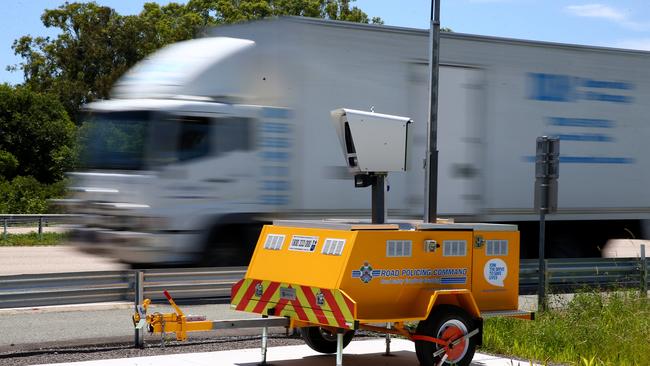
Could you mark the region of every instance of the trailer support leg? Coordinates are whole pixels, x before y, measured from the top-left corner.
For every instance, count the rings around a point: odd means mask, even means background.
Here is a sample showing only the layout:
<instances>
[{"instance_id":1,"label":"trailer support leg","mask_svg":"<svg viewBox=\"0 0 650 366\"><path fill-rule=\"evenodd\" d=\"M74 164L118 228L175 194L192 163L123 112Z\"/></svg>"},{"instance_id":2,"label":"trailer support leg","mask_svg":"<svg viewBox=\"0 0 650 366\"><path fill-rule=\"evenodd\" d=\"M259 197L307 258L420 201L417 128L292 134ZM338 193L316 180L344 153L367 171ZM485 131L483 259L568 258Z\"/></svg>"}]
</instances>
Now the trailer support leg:
<instances>
[{"instance_id":1,"label":"trailer support leg","mask_svg":"<svg viewBox=\"0 0 650 366\"><path fill-rule=\"evenodd\" d=\"M343 348L343 332L339 331L338 333L337 331L337 340L336 361L336 366L342 366L343 362L342 358Z\"/></svg>"},{"instance_id":2,"label":"trailer support leg","mask_svg":"<svg viewBox=\"0 0 650 366\"><path fill-rule=\"evenodd\" d=\"M268 336L268 327L263 327L262 330L262 341L261 352L262 360L260 364L261 365L267 365L266 359L267 357Z\"/></svg>"},{"instance_id":3,"label":"trailer support leg","mask_svg":"<svg viewBox=\"0 0 650 366\"><path fill-rule=\"evenodd\" d=\"M391 334L390 333L386 333L385 337L386 347L385 356L389 356L391 355L390 352ZM390 329L391 329L391 323L387 323L387 328Z\"/></svg>"}]
</instances>

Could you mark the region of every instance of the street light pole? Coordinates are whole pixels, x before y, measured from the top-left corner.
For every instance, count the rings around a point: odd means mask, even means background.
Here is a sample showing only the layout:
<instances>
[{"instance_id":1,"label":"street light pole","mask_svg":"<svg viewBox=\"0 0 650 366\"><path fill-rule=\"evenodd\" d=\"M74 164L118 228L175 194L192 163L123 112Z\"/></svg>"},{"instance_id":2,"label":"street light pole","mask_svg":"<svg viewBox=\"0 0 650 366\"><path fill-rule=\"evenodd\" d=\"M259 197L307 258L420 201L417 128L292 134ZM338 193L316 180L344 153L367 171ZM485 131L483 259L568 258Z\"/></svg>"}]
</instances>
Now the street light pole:
<instances>
[{"instance_id":1,"label":"street light pole","mask_svg":"<svg viewBox=\"0 0 650 366\"><path fill-rule=\"evenodd\" d=\"M438 161L437 138L438 103L439 59L440 23L440 0L432 0L430 21L429 64L429 73L430 77L429 90L429 114L427 140L425 183L425 199L424 222L433 223L437 222L437 195Z\"/></svg>"}]
</instances>

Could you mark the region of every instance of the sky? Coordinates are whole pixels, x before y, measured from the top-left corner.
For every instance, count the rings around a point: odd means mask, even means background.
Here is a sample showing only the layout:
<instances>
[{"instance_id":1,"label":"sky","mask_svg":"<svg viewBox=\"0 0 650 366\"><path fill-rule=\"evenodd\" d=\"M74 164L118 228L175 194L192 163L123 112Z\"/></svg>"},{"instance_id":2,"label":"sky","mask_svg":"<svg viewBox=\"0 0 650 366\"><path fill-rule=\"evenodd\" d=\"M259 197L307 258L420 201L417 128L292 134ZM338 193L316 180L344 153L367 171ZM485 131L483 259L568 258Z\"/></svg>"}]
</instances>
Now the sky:
<instances>
[{"instance_id":1,"label":"sky","mask_svg":"<svg viewBox=\"0 0 650 366\"><path fill-rule=\"evenodd\" d=\"M441 0L441 24L456 32L543 41L646 50L650 50L650 0L454 0ZM5 82L16 84L23 81L22 73L5 71L6 66L19 63L21 59L14 55L11 46L14 40L24 35L41 36L55 36L56 32L43 26L40 19L43 10L55 8L63 4L65 0L3 0L3 10L0 14L0 83ZM387 25L427 29L429 25L431 0L358 0L352 4L365 11L368 15L381 17ZM99 4L112 7L122 14L137 14L142 8L144 0L95 0ZM161 5L170 2L158 0Z\"/></svg>"}]
</instances>

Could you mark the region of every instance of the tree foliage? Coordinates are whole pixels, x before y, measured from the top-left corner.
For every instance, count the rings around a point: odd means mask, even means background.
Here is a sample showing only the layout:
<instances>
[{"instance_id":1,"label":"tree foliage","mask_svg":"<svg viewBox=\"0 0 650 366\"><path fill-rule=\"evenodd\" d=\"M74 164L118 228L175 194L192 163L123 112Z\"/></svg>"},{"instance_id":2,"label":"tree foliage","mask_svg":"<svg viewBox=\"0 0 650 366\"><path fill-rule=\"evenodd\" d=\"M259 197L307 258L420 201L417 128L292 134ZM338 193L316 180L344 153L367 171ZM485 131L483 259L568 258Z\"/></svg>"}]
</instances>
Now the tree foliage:
<instances>
[{"instance_id":1,"label":"tree foliage","mask_svg":"<svg viewBox=\"0 0 650 366\"><path fill-rule=\"evenodd\" d=\"M31 177L18 176L10 180L4 181L0 180L0 213L7 214L41 214L51 212L51 208L47 199L63 197L65 193L65 181L63 180L53 184L44 184Z\"/></svg>"},{"instance_id":2,"label":"tree foliage","mask_svg":"<svg viewBox=\"0 0 650 366\"><path fill-rule=\"evenodd\" d=\"M186 4L170 3L164 6L154 3L146 3L139 14L125 16L118 14L114 9L94 3L66 3L55 9L45 10L41 18L44 26L60 29L60 34L55 38L26 35L16 40L13 45L14 52L24 60L19 64L8 68L12 70L23 70L25 85L36 91L56 93L72 118L76 119L79 108L82 104L98 99L107 98L112 85L127 69L150 53L167 44L196 37L207 27L223 24L254 20L272 16L287 15L302 16L367 23L382 23L380 18L369 19L368 15L358 8L351 5L354 0L190 0Z\"/></svg>"},{"instance_id":3,"label":"tree foliage","mask_svg":"<svg viewBox=\"0 0 650 366\"><path fill-rule=\"evenodd\" d=\"M52 183L63 179L64 173L72 168L75 158L75 142L76 128L69 118L65 110L55 95L38 93L24 87L12 87L3 83L0 87L0 180L11 180L18 176L30 176L43 183Z\"/></svg>"}]
</instances>

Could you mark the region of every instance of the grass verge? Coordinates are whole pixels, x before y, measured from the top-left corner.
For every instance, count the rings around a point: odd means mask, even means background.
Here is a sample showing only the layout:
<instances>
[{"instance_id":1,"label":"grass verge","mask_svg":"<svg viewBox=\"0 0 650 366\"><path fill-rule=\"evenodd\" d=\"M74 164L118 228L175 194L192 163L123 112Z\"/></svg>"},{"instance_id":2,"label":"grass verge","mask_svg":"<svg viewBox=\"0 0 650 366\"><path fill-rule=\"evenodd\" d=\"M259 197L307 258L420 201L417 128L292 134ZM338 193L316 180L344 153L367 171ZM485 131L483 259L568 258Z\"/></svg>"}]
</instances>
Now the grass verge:
<instances>
[{"instance_id":1,"label":"grass verge","mask_svg":"<svg viewBox=\"0 0 650 366\"><path fill-rule=\"evenodd\" d=\"M618 365L623 366L650 365L650 300L633 291L619 291L605 294L599 293L578 293L564 308L538 313L535 321L526 321L508 318L486 319L484 331L483 350L500 354L506 354L547 364L552 363L585 366Z\"/></svg>"},{"instance_id":2,"label":"grass verge","mask_svg":"<svg viewBox=\"0 0 650 366\"><path fill-rule=\"evenodd\" d=\"M67 239L67 233L43 233L41 239L39 239L39 234L35 232L24 234L8 234L5 239L4 239L0 230L0 247L15 246L49 246L61 244Z\"/></svg>"}]
</instances>

